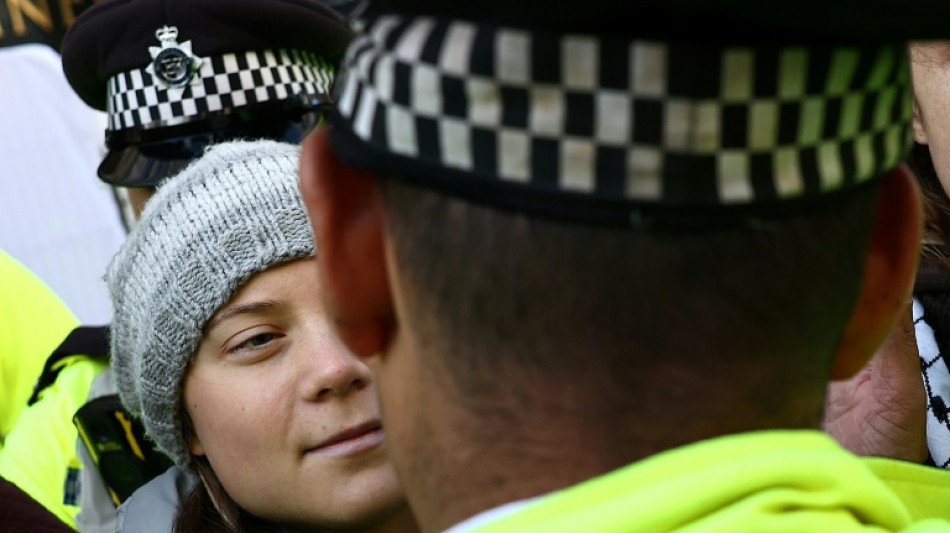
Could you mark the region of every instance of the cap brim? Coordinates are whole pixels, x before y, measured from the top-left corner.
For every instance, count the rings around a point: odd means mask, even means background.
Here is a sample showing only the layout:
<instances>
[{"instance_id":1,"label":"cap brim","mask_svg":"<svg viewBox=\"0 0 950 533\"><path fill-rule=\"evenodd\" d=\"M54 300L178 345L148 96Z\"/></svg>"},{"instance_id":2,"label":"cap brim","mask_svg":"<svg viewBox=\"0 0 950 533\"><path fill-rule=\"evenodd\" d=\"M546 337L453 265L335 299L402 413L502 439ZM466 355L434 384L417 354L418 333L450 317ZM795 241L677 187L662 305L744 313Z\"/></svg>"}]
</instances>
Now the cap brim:
<instances>
[{"instance_id":1,"label":"cap brim","mask_svg":"<svg viewBox=\"0 0 950 533\"><path fill-rule=\"evenodd\" d=\"M98 175L100 179L114 186L131 187L154 187L167 178L176 174L193 161L194 157L172 159L151 157L145 154L135 145L122 148L109 150L98 168Z\"/></svg>"},{"instance_id":2,"label":"cap brim","mask_svg":"<svg viewBox=\"0 0 950 533\"><path fill-rule=\"evenodd\" d=\"M234 117L217 117L219 124L210 131L200 129L192 134L173 134L174 128L169 128L169 134L163 138L154 138L149 142L128 143L110 142L109 150L98 169L98 176L105 182L115 186L128 187L155 187L168 178L177 174L193 161L201 156L207 147L213 144L238 139L268 139L297 144L319 123L322 109L314 108L302 114L247 122Z\"/></svg>"}]
</instances>

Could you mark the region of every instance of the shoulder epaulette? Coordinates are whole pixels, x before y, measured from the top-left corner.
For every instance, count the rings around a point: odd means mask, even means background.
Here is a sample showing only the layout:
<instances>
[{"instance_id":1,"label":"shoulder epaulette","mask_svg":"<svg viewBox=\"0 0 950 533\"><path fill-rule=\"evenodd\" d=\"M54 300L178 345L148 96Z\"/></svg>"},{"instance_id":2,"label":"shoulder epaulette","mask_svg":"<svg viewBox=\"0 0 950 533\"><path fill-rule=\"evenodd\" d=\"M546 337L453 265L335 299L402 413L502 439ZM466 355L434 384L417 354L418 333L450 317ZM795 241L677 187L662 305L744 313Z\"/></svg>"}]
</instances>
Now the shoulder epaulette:
<instances>
[{"instance_id":1,"label":"shoulder epaulette","mask_svg":"<svg viewBox=\"0 0 950 533\"><path fill-rule=\"evenodd\" d=\"M109 357L109 326L81 326L74 329L54 351L49 357L39 378L36 383L27 405L31 405L38 400L40 392L56 381L60 371L67 365L66 359L72 356L81 355L92 357Z\"/></svg>"}]
</instances>

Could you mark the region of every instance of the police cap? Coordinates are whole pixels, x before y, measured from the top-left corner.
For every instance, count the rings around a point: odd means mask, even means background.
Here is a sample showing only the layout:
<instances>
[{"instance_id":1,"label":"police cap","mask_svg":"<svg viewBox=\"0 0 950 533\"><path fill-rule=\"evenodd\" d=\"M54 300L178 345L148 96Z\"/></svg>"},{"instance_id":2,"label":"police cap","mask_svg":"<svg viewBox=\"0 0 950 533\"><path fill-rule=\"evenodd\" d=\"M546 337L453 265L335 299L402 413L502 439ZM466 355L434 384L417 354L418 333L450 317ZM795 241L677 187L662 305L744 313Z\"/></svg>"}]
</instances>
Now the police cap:
<instances>
[{"instance_id":1,"label":"police cap","mask_svg":"<svg viewBox=\"0 0 950 533\"><path fill-rule=\"evenodd\" d=\"M478 21L506 26L591 33L613 33L644 38L683 38L745 42L758 41L786 41L804 38L808 43L823 40L831 42L878 42L889 39L931 39L950 38L945 20L950 14L950 3L940 0L786 0L769 2L758 0L656 0L648 1L584 0L523 0L515 3L505 0L484 0L477 2L447 2L440 0L371 0L375 10L399 13Z\"/></svg>"},{"instance_id":2,"label":"police cap","mask_svg":"<svg viewBox=\"0 0 950 533\"><path fill-rule=\"evenodd\" d=\"M530 0L468 3L425 0L377 0L359 18L360 33L351 44L337 76L331 138L338 154L352 166L407 179L444 192L504 208L590 222L636 224L644 212L730 214L793 212L869 182L902 161L911 144L912 103L905 40L950 35L938 22L950 13L950 4L942 0L805 0L781 3L739 0L642 2Z\"/></svg>"},{"instance_id":3,"label":"police cap","mask_svg":"<svg viewBox=\"0 0 950 533\"><path fill-rule=\"evenodd\" d=\"M123 186L151 186L176 172L201 153L208 143L236 137L265 137L297 142L319 117L318 110L328 104L334 66L352 35L340 13L315 0L107 0L85 11L67 32L62 45L63 67L70 85L89 106L107 112L106 144L109 151L98 171L104 181Z\"/></svg>"}]
</instances>

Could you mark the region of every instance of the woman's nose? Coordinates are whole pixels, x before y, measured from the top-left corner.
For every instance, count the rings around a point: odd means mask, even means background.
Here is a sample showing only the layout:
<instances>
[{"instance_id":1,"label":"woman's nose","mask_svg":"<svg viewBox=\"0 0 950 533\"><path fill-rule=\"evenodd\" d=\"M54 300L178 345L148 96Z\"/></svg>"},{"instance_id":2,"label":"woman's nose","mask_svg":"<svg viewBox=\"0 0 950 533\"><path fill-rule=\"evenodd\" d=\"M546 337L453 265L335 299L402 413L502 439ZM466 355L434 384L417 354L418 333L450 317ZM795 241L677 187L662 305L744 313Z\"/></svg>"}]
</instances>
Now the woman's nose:
<instances>
[{"instance_id":1,"label":"woman's nose","mask_svg":"<svg viewBox=\"0 0 950 533\"><path fill-rule=\"evenodd\" d=\"M311 348L300 354L302 371L307 373L302 378L305 398L314 401L322 401L332 397L343 396L368 386L371 380L369 368L355 356L348 351L338 340L324 336L321 342L308 344Z\"/></svg>"}]
</instances>

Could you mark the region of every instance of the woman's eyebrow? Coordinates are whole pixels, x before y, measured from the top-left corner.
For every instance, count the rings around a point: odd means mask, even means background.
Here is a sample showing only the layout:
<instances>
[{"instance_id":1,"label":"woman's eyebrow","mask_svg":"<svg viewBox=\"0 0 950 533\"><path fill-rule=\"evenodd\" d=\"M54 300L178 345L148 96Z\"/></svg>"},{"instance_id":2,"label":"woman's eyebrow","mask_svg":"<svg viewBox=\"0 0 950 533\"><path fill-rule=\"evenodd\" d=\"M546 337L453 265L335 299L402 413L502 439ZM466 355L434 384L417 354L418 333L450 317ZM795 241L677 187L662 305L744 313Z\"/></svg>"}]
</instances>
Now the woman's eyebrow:
<instances>
[{"instance_id":1,"label":"woman's eyebrow","mask_svg":"<svg viewBox=\"0 0 950 533\"><path fill-rule=\"evenodd\" d=\"M209 331L224 321L237 315L246 314L258 313L270 310L279 305L278 302L269 300L265 301L257 301L228 307L211 319L205 327L205 331Z\"/></svg>"}]
</instances>

